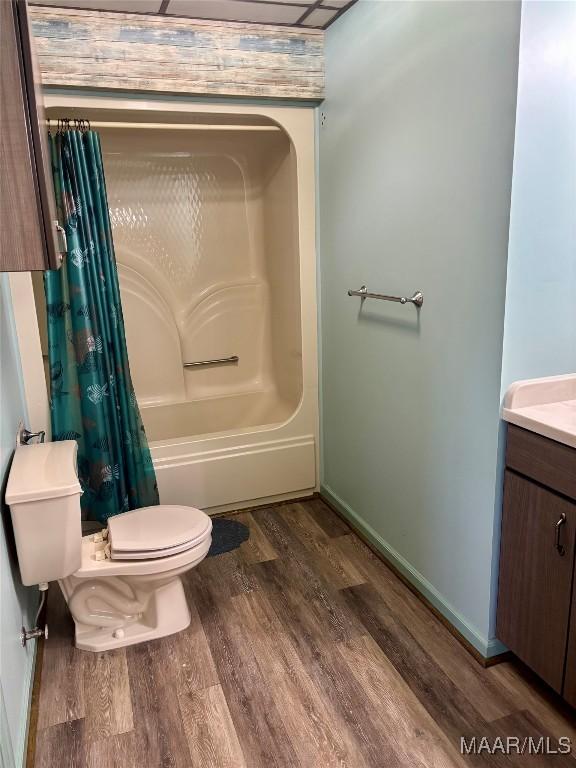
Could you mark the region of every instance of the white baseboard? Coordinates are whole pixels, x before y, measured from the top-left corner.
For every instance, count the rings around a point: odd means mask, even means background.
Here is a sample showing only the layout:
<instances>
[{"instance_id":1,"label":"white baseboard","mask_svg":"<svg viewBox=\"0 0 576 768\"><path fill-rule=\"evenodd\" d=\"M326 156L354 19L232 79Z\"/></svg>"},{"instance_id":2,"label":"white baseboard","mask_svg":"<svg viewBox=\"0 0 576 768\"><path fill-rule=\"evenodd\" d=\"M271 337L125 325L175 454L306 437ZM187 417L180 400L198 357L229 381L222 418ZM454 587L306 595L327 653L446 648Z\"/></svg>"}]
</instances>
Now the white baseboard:
<instances>
[{"instance_id":1,"label":"white baseboard","mask_svg":"<svg viewBox=\"0 0 576 768\"><path fill-rule=\"evenodd\" d=\"M20 768L24 768L26 764L28 744L31 709L33 687L37 660L38 641L33 639L33 649L30 655L26 671L26 677L24 681L24 694L20 722L24 725L21 729L19 742L15 747L14 764Z\"/></svg>"},{"instance_id":2,"label":"white baseboard","mask_svg":"<svg viewBox=\"0 0 576 768\"><path fill-rule=\"evenodd\" d=\"M504 653L507 649L500 641L495 638L488 639L475 627L468 622L424 576L420 573L400 554L392 547L344 501L326 485L322 484L320 493L331 504L361 532L367 539L450 623L485 659Z\"/></svg>"}]
</instances>

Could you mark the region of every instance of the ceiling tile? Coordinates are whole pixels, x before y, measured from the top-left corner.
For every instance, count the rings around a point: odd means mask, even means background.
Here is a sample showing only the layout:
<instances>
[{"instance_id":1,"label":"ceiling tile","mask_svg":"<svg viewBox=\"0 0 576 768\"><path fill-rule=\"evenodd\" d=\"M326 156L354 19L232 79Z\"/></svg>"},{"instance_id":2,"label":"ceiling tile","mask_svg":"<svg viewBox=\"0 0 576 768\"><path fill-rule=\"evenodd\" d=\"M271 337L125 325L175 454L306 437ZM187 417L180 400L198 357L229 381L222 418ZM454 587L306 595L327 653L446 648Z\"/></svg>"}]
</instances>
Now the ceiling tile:
<instances>
[{"instance_id":1,"label":"ceiling tile","mask_svg":"<svg viewBox=\"0 0 576 768\"><path fill-rule=\"evenodd\" d=\"M161 4L161 0L35 0L30 4L78 8L105 11L109 10L116 11L140 13L154 13L159 11Z\"/></svg>"},{"instance_id":2,"label":"ceiling tile","mask_svg":"<svg viewBox=\"0 0 576 768\"><path fill-rule=\"evenodd\" d=\"M166 13L194 18L202 18L232 21L253 22L273 24L293 24L299 19L303 12L302 5L289 5L285 3L267 3L251 2L240 0L170 0Z\"/></svg>"},{"instance_id":3,"label":"ceiling tile","mask_svg":"<svg viewBox=\"0 0 576 768\"><path fill-rule=\"evenodd\" d=\"M351 4L352 0L322 0L321 6L329 6L335 8L341 9L347 5Z\"/></svg>"},{"instance_id":4,"label":"ceiling tile","mask_svg":"<svg viewBox=\"0 0 576 768\"><path fill-rule=\"evenodd\" d=\"M302 26L317 27L323 27L332 20L339 11L320 8L317 8L310 13L302 22Z\"/></svg>"},{"instance_id":5,"label":"ceiling tile","mask_svg":"<svg viewBox=\"0 0 576 768\"><path fill-rule=\"evenodd\" d=\"M321 0L321 6L316 8L298 25L299 20L309 7L315 4L317 0L169 0L166 14L193 18L300 26L323 28L333 19L338 12L352 5L355 0ZM162 0L30 0L32 5L56 6L102 11L117 11L139 13L158 13L162 4Z\"/></svg>"}]
</instances>

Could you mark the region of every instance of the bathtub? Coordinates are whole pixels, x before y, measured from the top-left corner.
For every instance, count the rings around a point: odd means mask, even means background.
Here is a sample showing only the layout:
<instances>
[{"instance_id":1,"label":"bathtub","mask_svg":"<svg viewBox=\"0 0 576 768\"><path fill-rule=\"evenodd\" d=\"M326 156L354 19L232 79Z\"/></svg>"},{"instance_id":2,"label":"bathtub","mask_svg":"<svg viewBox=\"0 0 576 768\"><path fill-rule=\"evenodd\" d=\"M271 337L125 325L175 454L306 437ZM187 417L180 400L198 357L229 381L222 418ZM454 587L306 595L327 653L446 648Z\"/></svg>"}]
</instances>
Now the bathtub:
<instances>
[{"instance_id":1,"label":"bathtub","mask_svg":"<svg viewBox=\"0 0 576 768\"><path fill-rule=\"evenodd\" d=\"M144 407L141 411L149 438L162 504L192 504L208 511L217 512L269 503L312 494L316 488L316 436L305 430L311 415L305 413L304 402L294 415L287 403L274 402L271 397L250 393L217 398L210 402L202 401ZM194 429L206 429L204 433L193 434Z\"/></svg>"},{"instance_id":2,"label":"bathtub","mask_svg":"<svg viewBox=\"0 0 576 768\"><path fill-rule=\"evenodd\" d=\"M83 116L100 132L132 378L151 449L162 504L191 504L212 513L310 495L318 488L318 387L317 383L314 134L313 110L302 108L193 104L184 100L154 101L80 95L47 95L48 117ZM215 359L228 361L217 364L205 363Z\"/></svg>"}]
</instances>

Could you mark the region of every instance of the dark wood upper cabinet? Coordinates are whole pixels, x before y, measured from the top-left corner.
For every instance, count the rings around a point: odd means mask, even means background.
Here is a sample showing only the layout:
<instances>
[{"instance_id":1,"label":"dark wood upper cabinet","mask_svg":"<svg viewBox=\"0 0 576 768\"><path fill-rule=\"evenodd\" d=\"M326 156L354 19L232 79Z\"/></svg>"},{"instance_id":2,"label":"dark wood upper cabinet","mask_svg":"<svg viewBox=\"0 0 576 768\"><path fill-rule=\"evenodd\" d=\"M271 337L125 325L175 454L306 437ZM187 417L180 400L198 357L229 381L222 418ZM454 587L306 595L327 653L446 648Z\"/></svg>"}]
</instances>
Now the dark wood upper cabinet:
<instances>
[{"instance_id":1,"label":"dark wood upper cabinet","mask_svg":"<svg viewBox=\"0 0 576 768\"><path fill-rule=\"evenodd\" d=\"M30 30L26 0L1 0L0 5L0 253L0 271L31 271L57 268L60 263L56 216L49 153L40 85Z\"/></svg>"}]
</instances>

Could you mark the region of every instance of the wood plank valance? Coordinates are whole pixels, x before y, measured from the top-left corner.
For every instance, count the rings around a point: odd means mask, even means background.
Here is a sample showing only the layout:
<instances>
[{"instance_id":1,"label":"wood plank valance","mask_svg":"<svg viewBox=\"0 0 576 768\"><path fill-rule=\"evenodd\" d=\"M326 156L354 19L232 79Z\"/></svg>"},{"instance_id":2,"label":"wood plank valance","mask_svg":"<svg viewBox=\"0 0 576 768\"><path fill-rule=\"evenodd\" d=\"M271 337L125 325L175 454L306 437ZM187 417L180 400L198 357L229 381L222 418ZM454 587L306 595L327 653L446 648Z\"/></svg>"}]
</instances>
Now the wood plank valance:
<instances>
[{"instance_id":1,"label":"wood plank valance","mask_svg":"<svg viewBox=\"0 0 576 768\"><path fill-rule=\"evenodd\" d=\"M197 20L165 16L79 10L33 6L30 13L44 85L130 91L317 101L323 99L324 33L320 30Z\"/></svg>"}]
</instances>

